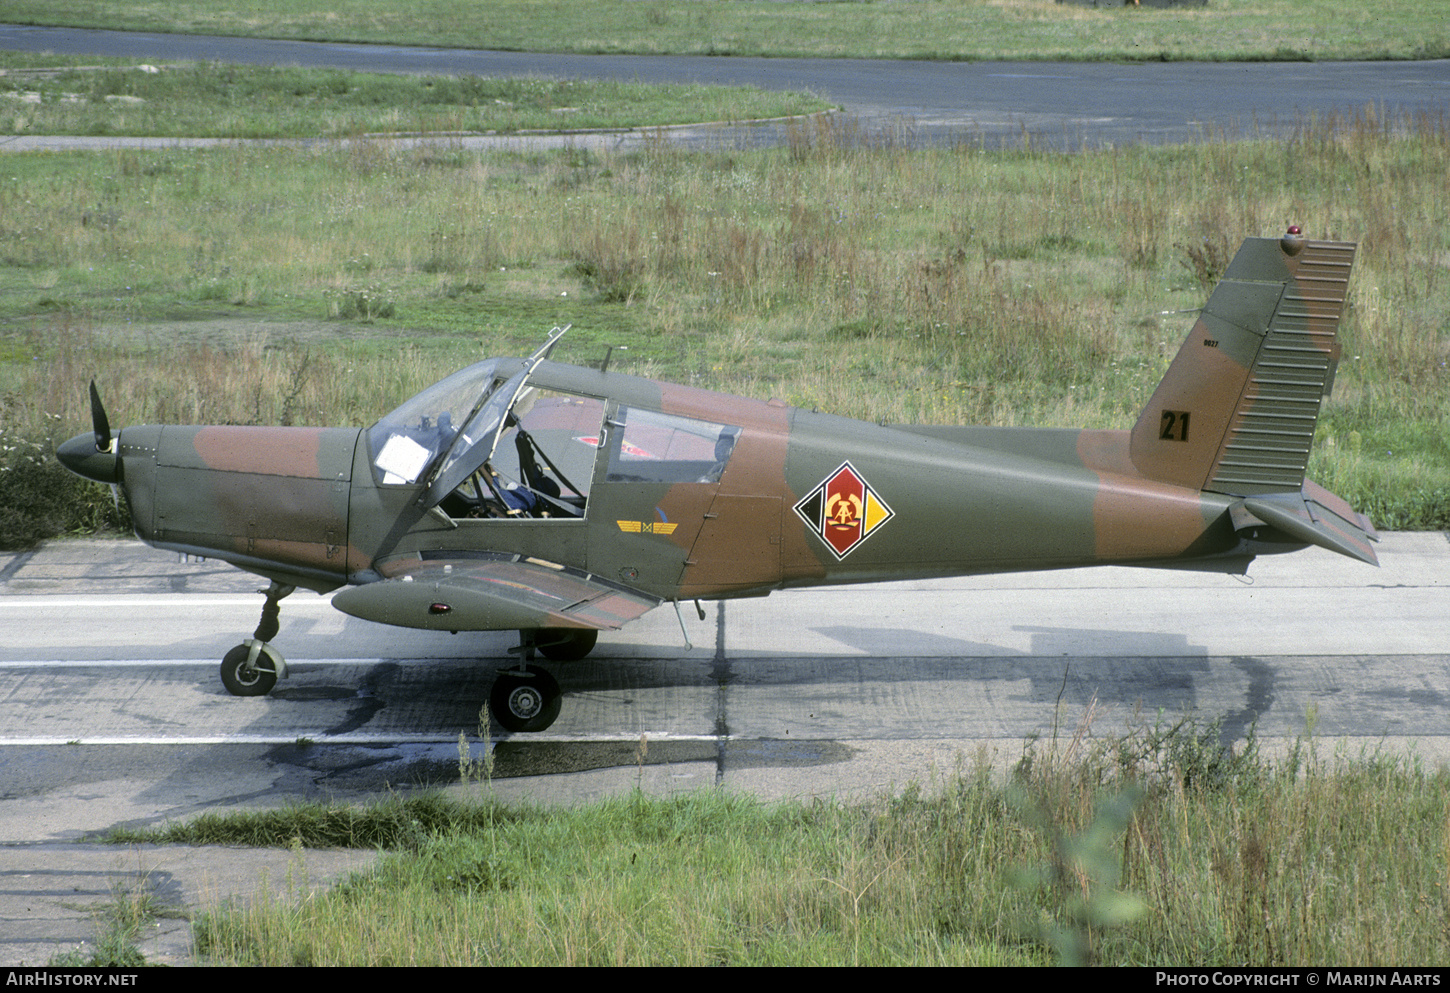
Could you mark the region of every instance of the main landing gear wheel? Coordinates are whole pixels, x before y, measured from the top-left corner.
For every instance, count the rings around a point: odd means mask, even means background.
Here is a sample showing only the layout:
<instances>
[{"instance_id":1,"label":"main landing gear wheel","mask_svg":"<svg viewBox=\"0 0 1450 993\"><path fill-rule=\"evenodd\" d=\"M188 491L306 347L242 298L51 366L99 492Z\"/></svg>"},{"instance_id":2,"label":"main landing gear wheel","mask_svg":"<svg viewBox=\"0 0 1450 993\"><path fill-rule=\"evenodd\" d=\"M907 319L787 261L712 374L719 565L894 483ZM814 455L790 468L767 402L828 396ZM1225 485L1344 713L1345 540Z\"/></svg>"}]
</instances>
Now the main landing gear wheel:
<instances>
[{"instance_id":1,"label":"main landing gear wheel","mask_svg":"<svg viewBox=\"0 0 1450 993\"><path fill-rule=\"evenodd\" d=\"M594 629L580 629L557 628L539 630L536 637L536 649L547 658L554 661L577 661L588 655L597 643L598 631Z\"/></svg>"},{"instance_id":2,"label":"main landing gear wheel","mask_svg":"<svg viewBox=\"0 0 1450 993\"><path fill-rule=\"evenodd\" d=\"M230 693L237 696L263 696L269 693L276 683L277 675L272 662L266 652L258 652L255 662L251 661L251 645L241 644L232 649L225 655L220 668L220 673L223 684Z\"/></svg>"},{"instance_id":3,"label":"main landing gear wheel","mask_svg":"<svg viewBox=\"0 0 1450 993\"><path fill-rule=\"evenodd\" d=\"M490 708L492 716L505 729L512 732L534 732L546 730L558 717L561 707L561 691L555 679L544 669L532 665L522 669L501 670L490 693Z\"/></svg>"}]
</instances>

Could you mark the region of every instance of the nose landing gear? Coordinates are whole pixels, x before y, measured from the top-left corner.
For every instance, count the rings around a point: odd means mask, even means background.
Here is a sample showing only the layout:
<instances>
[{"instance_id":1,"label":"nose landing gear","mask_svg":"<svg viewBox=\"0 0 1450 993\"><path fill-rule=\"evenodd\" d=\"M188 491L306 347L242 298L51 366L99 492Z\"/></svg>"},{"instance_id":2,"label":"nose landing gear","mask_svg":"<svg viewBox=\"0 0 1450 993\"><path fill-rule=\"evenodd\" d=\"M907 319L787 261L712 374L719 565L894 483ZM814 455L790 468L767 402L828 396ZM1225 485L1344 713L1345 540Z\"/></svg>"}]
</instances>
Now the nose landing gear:
<instances>
[{"instance_id":1,"label":"nose landing gear","mask_svg":"<svg viewBox=\"0 0 1450 993\"><path fill-rule=\"evenodd\" d=\"M265 593L266 597L259 623L252 637L227 652L221 663L220 674L224 686L231 694L239 696L263 696L271 691L279 677L287 678L286 660L268 643L279 631L280 600L293 592L296 587L272 581Z\"/></svg>"}]
</instances>

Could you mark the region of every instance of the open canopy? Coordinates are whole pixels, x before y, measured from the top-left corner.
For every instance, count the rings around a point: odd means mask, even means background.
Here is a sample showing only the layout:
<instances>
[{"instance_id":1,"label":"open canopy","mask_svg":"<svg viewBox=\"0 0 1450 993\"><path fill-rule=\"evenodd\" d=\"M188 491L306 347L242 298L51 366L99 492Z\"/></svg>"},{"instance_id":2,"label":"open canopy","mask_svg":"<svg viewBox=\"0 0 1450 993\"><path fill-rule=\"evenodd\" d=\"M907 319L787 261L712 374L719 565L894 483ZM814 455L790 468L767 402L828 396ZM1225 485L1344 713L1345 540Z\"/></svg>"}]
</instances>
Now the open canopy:
<instances>
[{"instance_id":1,"label":"open canopy","mask_svg":"<svg viewBox=\"0 0 1450 993\"><path fill-rule=\"evenodd\" d=\"M485 360L457 372L426 389L377 421L368 431L374 462L385 484L409 484L427 480L422 502L425 507L432 507L492 458L500 436L508 423L508 413L524 392L528 378L568 327L554 329L545 344L526 360L499 358Z\"/></svg>"}]
</instances>

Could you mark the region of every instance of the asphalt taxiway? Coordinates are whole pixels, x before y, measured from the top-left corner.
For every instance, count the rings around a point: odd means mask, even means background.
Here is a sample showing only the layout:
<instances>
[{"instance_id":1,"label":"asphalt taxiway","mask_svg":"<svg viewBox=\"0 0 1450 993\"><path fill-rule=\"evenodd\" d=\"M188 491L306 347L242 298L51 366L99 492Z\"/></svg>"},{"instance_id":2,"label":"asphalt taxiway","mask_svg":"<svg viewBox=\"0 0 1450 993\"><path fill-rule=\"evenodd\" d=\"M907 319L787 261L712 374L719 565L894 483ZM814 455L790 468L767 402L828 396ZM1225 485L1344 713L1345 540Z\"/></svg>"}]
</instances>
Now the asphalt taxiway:
<instances>
[{"instance_id":1,"label":"asphalt taxiway","mask_svg":"<svg viewBox=\"0 0 1450 993\"><path fill-rule=\"evenodd\" d=\"M0 49L127 57L147 62L194 61L342 68L361 71L451 75L518 76L729 85L812 92L841 107L866 137L889 144L1045 148L1062 151L1140 144L1192 142L1210 137L1285 137L1306 120L1347 120L1366 113L1377 123L1438 116L1450 109L1450 60L1342 62L1018 62L685 56L580 55L294 41L0 24ZM630 148L658 140L656 128L635 131L532 136L449 136L438 139L463 148L536 148L562 145L601 150ZM789 127L767 123L726 124L669 130L670 141L688 148L755 147L790 141ZM95 139L0 136L0 150L91 147ZM213 143L201 140L116 139L110 144L187 147Z\"/></svg>"}]
</instances>

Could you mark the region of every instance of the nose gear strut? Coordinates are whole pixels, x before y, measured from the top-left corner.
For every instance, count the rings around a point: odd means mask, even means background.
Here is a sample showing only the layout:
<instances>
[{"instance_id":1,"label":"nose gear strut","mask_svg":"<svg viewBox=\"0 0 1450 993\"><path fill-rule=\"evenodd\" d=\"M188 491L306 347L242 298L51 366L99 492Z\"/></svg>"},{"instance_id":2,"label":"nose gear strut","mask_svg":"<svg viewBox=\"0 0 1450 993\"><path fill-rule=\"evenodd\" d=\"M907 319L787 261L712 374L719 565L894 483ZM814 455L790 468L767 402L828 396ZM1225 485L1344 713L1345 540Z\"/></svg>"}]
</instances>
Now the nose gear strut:
<instances>
[{"instance_id":1,"label":"nose gear strut","mask_svg":"<svg viewBox=\"0 0 1450 993\"><path fill-rule=\"evenodd\" d=\"M279 631L280 600L294 592L295 586L278 583L275 579L264 592L266 597L259 622L252 637L227 652L221 663L220 673L223 684L231 694L241 696L263 696L270 692L277 680L288 676L287 665L282 655L268 643Z\"/></svg>"}]
</instances>

